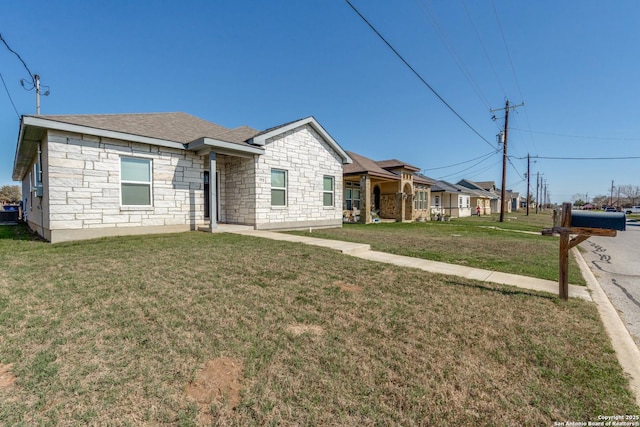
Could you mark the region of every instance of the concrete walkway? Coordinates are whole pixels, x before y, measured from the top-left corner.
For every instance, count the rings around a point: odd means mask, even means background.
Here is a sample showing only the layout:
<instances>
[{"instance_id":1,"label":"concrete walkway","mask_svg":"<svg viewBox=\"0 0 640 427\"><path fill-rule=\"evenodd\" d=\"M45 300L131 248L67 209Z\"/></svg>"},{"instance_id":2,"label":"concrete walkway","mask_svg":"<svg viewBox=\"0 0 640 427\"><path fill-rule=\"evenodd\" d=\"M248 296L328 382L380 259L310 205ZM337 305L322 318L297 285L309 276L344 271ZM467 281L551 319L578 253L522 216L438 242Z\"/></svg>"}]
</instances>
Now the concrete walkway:
<instances>
[{"instance_id":1,"label":"concrete walkway","mask_svg":"<svg viewBox=\"0 0 640 427\"><path fill-rule=\"evenodd\" d=\"M512 286L520 288L551 293L557 295L559 290L557 282L529 277L445 263L369 250L371 245L366 244L347 242L281 233L244 228L230 227L220 227L219 231L283 241L302 243L315 246L319 246L337 250L345 254L373 261L405 267L414 268L433 273L449 275L480 281ZM581 298L589 301L593 299L585 286L569 285L569 297Z\"/></svg>"}]
</instances>

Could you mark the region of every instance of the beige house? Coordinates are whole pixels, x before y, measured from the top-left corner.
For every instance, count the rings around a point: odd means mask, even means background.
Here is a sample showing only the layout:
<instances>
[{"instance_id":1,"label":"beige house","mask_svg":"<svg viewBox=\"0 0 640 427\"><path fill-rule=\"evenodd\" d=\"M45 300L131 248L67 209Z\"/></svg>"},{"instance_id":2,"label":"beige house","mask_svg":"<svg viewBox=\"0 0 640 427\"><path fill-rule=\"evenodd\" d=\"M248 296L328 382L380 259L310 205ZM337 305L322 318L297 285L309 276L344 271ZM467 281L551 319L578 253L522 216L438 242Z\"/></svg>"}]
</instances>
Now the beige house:
<instances>
[{"instance_id":1,"label":"beige house","mask_svg":"<svg viewBox=\"0 0 640 427\"><path fill-rule=\"evenodd\" d=\"M404 162L395 159L391 160L376 161L352 152L347 151L348 156L352 159L352 163L343 166L344 194L343 216L346 221L357 221L367 223L375 221L377 217L381 219L392 219L396 221L412 221L422 219L428 219L430 215L430 187L433 181L423 176L418 176L419 168Z\"/></svg>"},{"instance_id":2,"label":"beige house","mask_svg":"<svg viewBox=\"0 0 640 427\"><path fill-rule=\"evenodd\" d=\"M158 233L204 229L213 231L219 223L243 224L259 229L285 229L342 226L342 166L351 162L349 156L312 116L262 131L245 126L229 129L184 113L145 114L23 116L21 120L12 178L22 182L24 217L29 226L51 242L56 242L117 235Z\"/></svg>"},{"instance_id":3,"label":"beige house","mask_svg":"<svg viewBox=\"0 0 640 427\"><path fill-rule=\"evenodd\" d=\"M457 183L457 185L468 188L471 199L470 202L472 209L472 215L477 213L477 207L480 207L480 215L489 215L493 212L496 212L493 207L496 206L499 213L499 196L489 191L482 189L480 185L471 180L463 179Z\"/></svg>"}]
</instances>

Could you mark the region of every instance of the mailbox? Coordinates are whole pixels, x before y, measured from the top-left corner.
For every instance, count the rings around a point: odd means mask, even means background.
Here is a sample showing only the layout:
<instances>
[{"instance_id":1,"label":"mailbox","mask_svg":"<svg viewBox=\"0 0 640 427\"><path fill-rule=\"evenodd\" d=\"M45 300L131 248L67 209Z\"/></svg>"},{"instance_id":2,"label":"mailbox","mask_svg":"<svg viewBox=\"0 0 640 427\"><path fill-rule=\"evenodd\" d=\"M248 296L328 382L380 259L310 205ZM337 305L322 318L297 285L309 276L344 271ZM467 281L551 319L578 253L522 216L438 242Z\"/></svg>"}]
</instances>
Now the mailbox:
<instances>
[{"instance_id":1,"label":"mailbox","mask_svg":"<svg viewBox=\"0 0 640 427\"><path fill-rule=\"evenodd\" d=\"M626 227L626 217L625 213L619 212L601 212L579 211L571 211L571 218L570 227L576 227L589 228L608 229L621 231L625 231Z\"/></svg>"}]
</instances>

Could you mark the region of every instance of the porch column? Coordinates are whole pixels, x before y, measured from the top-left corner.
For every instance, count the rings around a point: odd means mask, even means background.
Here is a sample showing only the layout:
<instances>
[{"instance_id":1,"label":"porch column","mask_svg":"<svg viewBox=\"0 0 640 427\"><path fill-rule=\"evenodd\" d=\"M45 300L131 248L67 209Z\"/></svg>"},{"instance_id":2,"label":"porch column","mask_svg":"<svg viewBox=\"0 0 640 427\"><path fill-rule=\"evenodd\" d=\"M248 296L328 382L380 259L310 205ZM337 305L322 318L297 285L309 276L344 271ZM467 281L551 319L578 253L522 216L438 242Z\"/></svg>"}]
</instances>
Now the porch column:
<instances>
[{"instance_id":1,"label":"porch column","mask_svg":"<svg viewBox=\"0 0 640 427\"><path fill-rule=\"evenodd\" d=\"M362 175L360 179L360 196L361 200L360 213L360 218L359 222L367 224L371 222L371 183L369 175Z\"/></svg>"},{"instance_id":2,"label":"porch column","mask_svg":"<svg viewBox=\"0 0 640 427\"><path fill-rule=\"evenodd\" d=\"M396 216L396 222L402 222L404 218L404 211L403 188L403 179L401 179L398 184L398 191L395 198Z\"/></svg>"},{"instance_id":3,"label":"porch column","mask_svg":"<svg viewBox=\"0 0 640 427\"><path fill-rule=\"evenodd\" d=\"M209 154L209 207L210 227L210 231L213 232L213 230L217 228L217 223L216 219L217 215L217 198L216 189L217 185L216 174L216 153L212 150Z\"/></svg>"}]
</instances>

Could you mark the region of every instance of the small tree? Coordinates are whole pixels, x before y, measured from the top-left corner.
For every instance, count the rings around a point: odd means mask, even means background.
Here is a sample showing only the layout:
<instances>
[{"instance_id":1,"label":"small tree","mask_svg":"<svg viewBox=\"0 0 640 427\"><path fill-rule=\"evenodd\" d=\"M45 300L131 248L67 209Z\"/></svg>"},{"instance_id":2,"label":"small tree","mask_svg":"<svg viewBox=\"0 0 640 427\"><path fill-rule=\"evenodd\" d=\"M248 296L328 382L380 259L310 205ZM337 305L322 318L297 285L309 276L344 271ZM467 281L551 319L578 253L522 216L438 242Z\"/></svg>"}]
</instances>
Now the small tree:
<instances>
[{"instance_id":1,"label":"small tree","mask_svg":"<svg viewBox=\"0 0 640 427\"><path fill-rule=\"evenodd\" d=\"M638 200L640 200L640 186L634 185L619 185L618 188L620 195L625 198L624 203L630 205L628 206L633 206L637 205Z\"/></svg>"},{"instance_id":2,"label":"small tree","mask_svg":"<svg viewBox=\"0 0 640 427\"><path fill-rule=\"evenodd\" d=\"M16 185L5 185L0 188L0 199L12 203L18 203L22 198L21 194L21 190L20 186Z\"/></svg>"}]
</instances>

